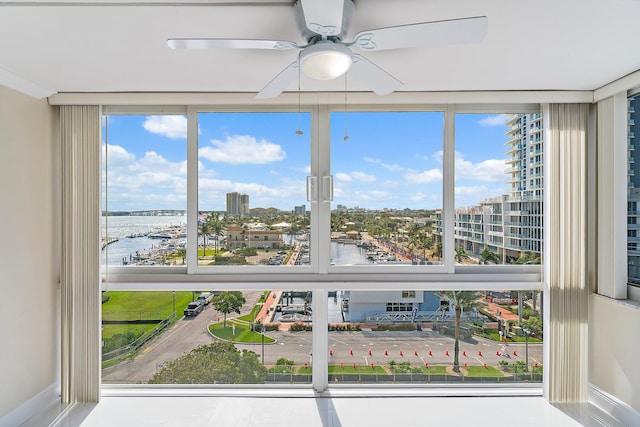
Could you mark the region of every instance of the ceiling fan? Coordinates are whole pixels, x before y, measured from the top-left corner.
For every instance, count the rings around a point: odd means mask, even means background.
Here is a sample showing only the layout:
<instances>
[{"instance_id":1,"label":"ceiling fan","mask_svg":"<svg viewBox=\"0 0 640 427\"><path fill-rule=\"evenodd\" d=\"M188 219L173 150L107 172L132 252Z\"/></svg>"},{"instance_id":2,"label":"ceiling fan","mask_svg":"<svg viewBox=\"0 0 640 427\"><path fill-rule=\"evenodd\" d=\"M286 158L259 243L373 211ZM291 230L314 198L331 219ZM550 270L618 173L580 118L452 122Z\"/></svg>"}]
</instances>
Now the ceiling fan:
<instances>
[{"instance_id":1,"label":"ceiling fan","mask_svg":"<svg viewBox=\"0 0 640 427\"><path fill-rule=\"evenodd\" d=\"M419 23L362 31L356 34L351 42L343 41L355 8L353 0L297 0L293 5L298 26L305 44L298 44L291 41L213 38L174 38L167 41L168 46L174 49L194 49L217 48L286 50L299 49L298 59L290 64L274 78L257 94L256 98L273 98L279 96L299 75L299 67L309 77L321 80L335 79L349 70L350 76L359 81L380 96L393 92L403 85L400 81L361 55L353 52L352 48L365 52L407 48L425 47L444 44L476 43L483 39L487 30L487 17L483 16Z\"/></svg>"}]
</instances>

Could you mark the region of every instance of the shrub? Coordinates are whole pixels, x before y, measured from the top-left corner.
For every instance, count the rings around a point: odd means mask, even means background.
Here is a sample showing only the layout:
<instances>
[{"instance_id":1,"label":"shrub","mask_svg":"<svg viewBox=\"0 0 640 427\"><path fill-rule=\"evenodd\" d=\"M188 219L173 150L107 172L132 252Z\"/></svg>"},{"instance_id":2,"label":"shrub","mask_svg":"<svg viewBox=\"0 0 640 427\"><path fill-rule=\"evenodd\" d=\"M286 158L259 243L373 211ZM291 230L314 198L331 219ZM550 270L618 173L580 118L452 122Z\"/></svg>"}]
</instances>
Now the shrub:
<instances>
[{"instance_id":1,"label":"shrub","mask_svg":"<svg viewBox=\"0 0 640 427\"><path fill-rule=\"evenodd\" d=\"M379 325L371 330L378 331L415 331L416 327L415 324L407 323L399 323L395 324L383 324Z\"/></svg>"},{"instance_id":2,"label":"shrub","mask_svg":"<svg viewBox=\"0 0 640 427\"><path fill-rule=\"evenodd\" d=\"M360 324L342 323L338 323L340 324L329 324L328 326L328 330L331 331L360 331L361 329Z\"/></svg>"},{"instance_id":3,"label":"shrub","mask_svg":"<svg viewBox=\"0 0 640 427\"><path fill-rule=\"evenodd\" d=\"M278 331L280 327L280 323L265 323L264 325L265 331Z\"/></svg>"},{"instance_id":4,"label":"shrub","mask_svg":"<svg viewBox=\"0 0 640 427\"><path fill-rule=\"evenodd\" d=\"M292 360L281 357L276 361L276 365L287 365L291 366L294 365L295 362Z\"/></svg>"},{"instance_id":5,"label":"shrub","mask_svg":"<svg viewBox=\"0 0 640 427\"><path fill-rule=\"evenodd\" d=\"M103 304L109 301L110 299L110 295L104 294L106 293L102 293L102 304Z\"/></svg>"},{"instance_id":6,"label":"shrub","mask_svg":"<svg viewBox=\"0 0 640 427\"><path fill-rule=\"evenodd\" d=\"M303 323L299 322L295 322L289 327L290 332L308 331L312 331L312 325L310 324Z\"/></svg>"}]
</instances>

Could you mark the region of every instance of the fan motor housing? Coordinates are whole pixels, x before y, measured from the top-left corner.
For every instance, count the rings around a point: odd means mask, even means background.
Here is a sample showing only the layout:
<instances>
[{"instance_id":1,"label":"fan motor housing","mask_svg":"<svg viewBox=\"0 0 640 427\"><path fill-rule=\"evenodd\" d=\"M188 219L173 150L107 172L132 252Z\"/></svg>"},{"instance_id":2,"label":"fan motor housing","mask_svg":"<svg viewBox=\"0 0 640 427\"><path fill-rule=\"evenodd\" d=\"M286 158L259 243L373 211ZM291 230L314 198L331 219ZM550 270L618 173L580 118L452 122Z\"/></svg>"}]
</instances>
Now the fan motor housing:
<instances>
[{"instance_id":1,"label":"fan motor housing","mask_svg":"<svg viewBox=\"0 0 640 427\"><path fill-rule=\"evenodd\" d=\"M324 38L332 40L341 40L346 36L349 26L352 17L355 9L355 6L352 0L343 0L343 7L341 33L337 34L326 34L323 30L322 23L317 23L318 25L317 31L313 31L307 27L301 2L302 1L298 0L293 5L296 17L296 22L303 39L307 41L307 43L311 44L316 41Z\"/></svg>"}]
</instances>

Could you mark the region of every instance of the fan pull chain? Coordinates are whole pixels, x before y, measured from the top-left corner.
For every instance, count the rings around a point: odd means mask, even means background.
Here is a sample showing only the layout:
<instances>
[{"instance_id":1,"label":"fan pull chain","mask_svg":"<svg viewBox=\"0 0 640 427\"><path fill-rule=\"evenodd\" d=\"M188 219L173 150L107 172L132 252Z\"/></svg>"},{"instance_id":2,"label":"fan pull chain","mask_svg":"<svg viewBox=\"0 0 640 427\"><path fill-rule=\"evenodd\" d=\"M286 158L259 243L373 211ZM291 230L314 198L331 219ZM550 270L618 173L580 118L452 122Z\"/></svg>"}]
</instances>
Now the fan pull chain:
<instances>
[{"instance_id":1,"label":"fan pull chain","mask_svg":"<svg viewBox=\"0 0 640 427\"><path fill-rule=\"evenodd\" d=\"M297 134L295 135L303 135L303 131L301 129L301 90L300 92L301 68L300 59L298 59L298 128L295 133Z\"/></svg>"},{"instance_id":2,"label":"fan pull chain","mask_svg":"<svg viewBox=\"0 0 640 427\"><path fill-rule=\"evenodd\" d=\"M347 74L345 71L344 77L345 75L345 80L344 101L344 135L343 140L346 141L349 139L348 132L348 123L347 102Z\"/></svg>"}]
</instances>

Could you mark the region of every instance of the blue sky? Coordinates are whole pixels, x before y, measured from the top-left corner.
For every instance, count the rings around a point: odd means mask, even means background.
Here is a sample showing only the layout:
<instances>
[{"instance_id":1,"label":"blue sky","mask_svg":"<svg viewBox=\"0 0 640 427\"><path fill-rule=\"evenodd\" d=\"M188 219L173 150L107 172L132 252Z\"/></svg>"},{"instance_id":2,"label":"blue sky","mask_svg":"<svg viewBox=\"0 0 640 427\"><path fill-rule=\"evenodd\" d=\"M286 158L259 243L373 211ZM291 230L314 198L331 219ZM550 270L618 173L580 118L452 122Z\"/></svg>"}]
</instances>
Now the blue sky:
<instances>
[{"instance_id":1,"label":"blue sky","mask_svg":"<svg viewBox=\"0 0 640 427\"><path fill-rule=\"evenodd\" d=\"M440 208L442 203L442 160L443 114L438 112L356 113L334 112L331 116L331 170L334 177L334 203L365 208ZM226 192L234 191L249 194L251 207L273 207L291 211L295 205L306 204L305 181L310 169L310 114L304 113L200 113L198 117L199 177L199 210L225 210ZM186 117L179 115L166 116L111 116L103 122L103 154L108 142L109 210L186 209ZM499 196L505 189L506 115L456 115L456 207L470 206L487 197ZM295 134L298 127L303 131L302 135Z\"/></svg>"}]
</instances>

